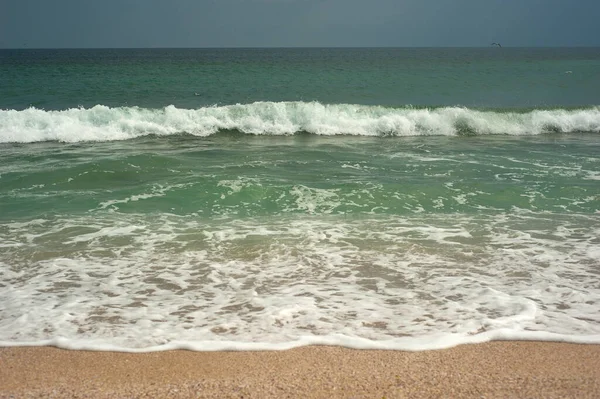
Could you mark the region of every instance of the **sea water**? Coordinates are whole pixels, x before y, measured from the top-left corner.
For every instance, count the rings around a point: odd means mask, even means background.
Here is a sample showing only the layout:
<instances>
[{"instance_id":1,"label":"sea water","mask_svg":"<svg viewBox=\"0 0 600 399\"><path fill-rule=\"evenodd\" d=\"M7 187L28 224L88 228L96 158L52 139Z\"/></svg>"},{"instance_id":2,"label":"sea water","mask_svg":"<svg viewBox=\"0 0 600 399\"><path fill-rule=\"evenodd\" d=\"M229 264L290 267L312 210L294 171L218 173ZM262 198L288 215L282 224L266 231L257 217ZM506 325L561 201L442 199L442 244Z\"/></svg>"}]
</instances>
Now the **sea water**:
<instances>
[{"instance_id":1,"label":"sea water","mask_svg":"<svg viewBox=\"0 0 600 399\"><path fill-rule=\"evenodd\" d=\"M0 50L0 346L49 345L78 349L145 351L181 348L199 350L281 349L310 344L327 344L361 348L424 350L499 339L518 339L600 343L600 49L484 49L280 49Z\"/></svg>"}]
</instances>

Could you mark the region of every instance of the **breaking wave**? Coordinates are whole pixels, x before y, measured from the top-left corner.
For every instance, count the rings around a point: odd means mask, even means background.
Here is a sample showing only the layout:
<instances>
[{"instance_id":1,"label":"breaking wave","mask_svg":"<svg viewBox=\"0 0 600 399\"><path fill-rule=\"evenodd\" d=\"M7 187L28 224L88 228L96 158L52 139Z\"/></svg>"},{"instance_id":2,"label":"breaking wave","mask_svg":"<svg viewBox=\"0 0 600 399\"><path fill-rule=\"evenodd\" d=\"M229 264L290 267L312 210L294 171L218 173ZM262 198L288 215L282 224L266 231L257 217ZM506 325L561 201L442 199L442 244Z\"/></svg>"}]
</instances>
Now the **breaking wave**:
<instances>
[{"instance_id":1,"label":"breaking wave","mask_svg":"<svg viewBox=\"0 0 600 399\"><path fill-rule=\"evenodd\" d=\"M73 142L125 140L148 135L166 136L185 133L197 136L209 136L222 131L238 131L245 134L264 135L290 135L301 132L319 135L395 136L442 135L535 135L547 133L600 132L600 106L574 110L556 109L541 109L524 112L489 111L452 107L421 109L409 107L397 108L344 104L323 104L316 102L255 102L257 103L205 107L197 109L181 109L171 106L160 109L150 109L135 107L110 108L99 104L91 108L78 108L56 111L47 111L35 108L20 110L0 110L0 141L5 143L16 142L25 143L47 141Z\"/></svg>"}]
</instances>

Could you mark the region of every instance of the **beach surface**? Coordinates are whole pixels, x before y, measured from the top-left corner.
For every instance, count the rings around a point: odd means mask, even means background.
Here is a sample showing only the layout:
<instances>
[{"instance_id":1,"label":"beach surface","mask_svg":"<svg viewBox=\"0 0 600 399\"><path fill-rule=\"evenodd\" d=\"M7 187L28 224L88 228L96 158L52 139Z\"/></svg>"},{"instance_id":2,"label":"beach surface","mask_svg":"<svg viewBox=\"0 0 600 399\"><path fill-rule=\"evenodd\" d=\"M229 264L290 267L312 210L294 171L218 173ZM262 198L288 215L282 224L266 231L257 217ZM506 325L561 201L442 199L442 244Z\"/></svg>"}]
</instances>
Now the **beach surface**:
<instances>
[{"instance_id":1,"label":"beach surface","mask_svg":"<svg viewBox=\"0 0 600 399\"><path fill-rule=\"evenodd\" d=\"M432 397L479 398L600 398L600 345L584 345L544 342L491 342L486 344L464 345L444 350L416 352L345 349L340 347L305 347L284 351L242 352L210 352L170 351L139 354L64 350L51 347L26 347L0 348L0 398L63 398L162 397L313 398L428 398Z\"/></svg>"}]
</instances>

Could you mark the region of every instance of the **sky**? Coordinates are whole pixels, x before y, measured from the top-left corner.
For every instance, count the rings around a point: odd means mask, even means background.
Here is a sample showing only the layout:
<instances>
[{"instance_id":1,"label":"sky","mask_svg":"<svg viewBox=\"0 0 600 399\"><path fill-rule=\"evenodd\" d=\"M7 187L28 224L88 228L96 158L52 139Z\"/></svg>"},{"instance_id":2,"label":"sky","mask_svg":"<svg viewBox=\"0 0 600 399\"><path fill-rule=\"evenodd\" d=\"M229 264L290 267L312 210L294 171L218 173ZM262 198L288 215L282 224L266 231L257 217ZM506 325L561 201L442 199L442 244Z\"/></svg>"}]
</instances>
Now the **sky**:
<instances>
[{"instance_id":1,"label":"sky","mask_svg":"<svg viewBox=\"0 0 600 399\"><path fill-rule=\"evenodd\" d=\"M506 46L600 46L600 0L594 0L102 0L0 0L0 48L124 48L171 47L366 47L374 46L413 47L455 47L488 46L494 41Z\"/></svg>"}]
</instances>

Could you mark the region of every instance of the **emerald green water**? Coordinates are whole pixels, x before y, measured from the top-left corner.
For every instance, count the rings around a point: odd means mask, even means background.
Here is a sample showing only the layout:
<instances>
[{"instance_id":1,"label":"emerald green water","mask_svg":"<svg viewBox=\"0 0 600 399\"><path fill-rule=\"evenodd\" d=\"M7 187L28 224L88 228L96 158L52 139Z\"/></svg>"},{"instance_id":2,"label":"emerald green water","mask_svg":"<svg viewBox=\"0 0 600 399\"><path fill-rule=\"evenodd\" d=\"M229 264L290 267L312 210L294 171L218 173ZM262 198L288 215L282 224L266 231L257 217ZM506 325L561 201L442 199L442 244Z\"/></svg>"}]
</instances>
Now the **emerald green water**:
<instances>
[{"instance_id":1,"label":"emerald green water","mask_svg":"<svg viewBox=\"0 0 600 399\"><path fill-rule=\"evenodd\" d=\"M548 135L532 137L476 137L470 138L422 137L405 139L350 137L252 137L225 134L207 139L188 137L137 139L133 141L69 145L50 143L30 145L23 151L23 145L6 145L1 149L3 219L23 219L65 214L116 211L126 213L169 213L202 217L240 217L293 214L384 215L409 215L415 213L462 213L467 214L509 212L515 208L536 212L597 213L600 198L599 142L594 135Z\"/></svg>"}]
</instances>

